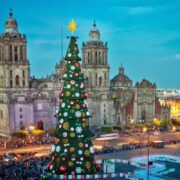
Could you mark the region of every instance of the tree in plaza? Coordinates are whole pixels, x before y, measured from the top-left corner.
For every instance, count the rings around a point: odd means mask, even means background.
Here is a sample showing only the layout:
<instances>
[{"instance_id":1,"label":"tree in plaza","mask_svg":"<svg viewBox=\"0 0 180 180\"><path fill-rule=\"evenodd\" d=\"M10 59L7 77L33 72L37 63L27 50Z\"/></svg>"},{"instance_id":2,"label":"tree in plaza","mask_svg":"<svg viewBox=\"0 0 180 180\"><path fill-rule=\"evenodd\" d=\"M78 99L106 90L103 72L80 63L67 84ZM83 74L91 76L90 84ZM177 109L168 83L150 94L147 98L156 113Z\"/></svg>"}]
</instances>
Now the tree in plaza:
<instances>
[{"instance_id":1,"label":"tree in plaza","mask_svg":"<svg viewBox=\"0 0 180 180\"><path fill-rule=\"evenodd\" d=\"M65 56L66 66L64 70L63 78L64 82L63 89L61 93L60 97L62 101L57 115L58 119L58 124L55 132L55 136L58 140L52 147L52 161L49 166L52 173L57 174L88 174L95 173L100 167L95 163L93 154L94 150L91 139L91 134L88 123L88 119L90 115L88 111L87 107L84 101L87 97L87 93L85 92L83 75L81 72L80 63L78 62L82 59L79 56L79 52L77 43L77 39L75 36L71 36L69 45ZM69 28L72 32L75 30L76 26L75 22L73 21L69 24Z\"/></svg>"}]
</instances>

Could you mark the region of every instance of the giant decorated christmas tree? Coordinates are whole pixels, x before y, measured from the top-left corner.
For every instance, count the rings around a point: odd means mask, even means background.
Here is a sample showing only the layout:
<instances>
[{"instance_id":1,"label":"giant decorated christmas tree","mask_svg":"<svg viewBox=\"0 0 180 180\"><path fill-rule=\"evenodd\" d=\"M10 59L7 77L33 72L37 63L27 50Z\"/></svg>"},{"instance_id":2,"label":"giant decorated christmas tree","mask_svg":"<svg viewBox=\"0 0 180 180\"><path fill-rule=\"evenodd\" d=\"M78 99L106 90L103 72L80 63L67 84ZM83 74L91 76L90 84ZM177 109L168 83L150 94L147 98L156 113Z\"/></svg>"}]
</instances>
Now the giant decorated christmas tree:
<instances>
[{"instance_id":1,"label":"giant decorated christmas tree","mask_svg":"<svg viewBox=\"0 0 180 180\"><path fill-rule=\"evenodd\" d=\"M84 82L83 73L82 75L79 61L81 60L79 53L77 42L77 38L73 34L70 38L69 45L65 56L66 66L64 70L63 78L64 82L63 89L60 95L61 100L61 104L57 115L58 119L58 124L55 132L55 136L58 140L52 147L52 161L50 167L51 172L54 174L90 174L95 173L97 169L97 165L94 160L94 149L92 145L91 137L91 133L89 129L88 121L89 117L89 113L86 105L84 101L87 97L85 90L83 80ZM69 26L70 31L73 33L76 28L76 25L74 21L72 21Z\"/></svg>"}]
</instances>

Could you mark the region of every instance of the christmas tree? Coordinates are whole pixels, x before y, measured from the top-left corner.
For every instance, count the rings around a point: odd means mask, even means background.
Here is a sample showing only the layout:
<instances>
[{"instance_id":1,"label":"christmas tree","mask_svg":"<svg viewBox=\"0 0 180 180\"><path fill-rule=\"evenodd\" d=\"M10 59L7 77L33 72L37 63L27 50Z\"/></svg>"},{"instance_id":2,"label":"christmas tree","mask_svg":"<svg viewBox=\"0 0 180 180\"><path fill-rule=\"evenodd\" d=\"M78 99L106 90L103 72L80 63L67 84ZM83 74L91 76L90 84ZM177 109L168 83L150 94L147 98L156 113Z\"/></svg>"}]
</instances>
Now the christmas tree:
<instances>
[{"instance_id":1,"label":"christmas tree","mask_svg":"<svg viewBox=\"0 0 180 180\"><path fill-rule=\"evenodd\" d=\"M50 169L53 174L88 174L95 173L98 167L94 160L94 150L91 139L91 134L88 121L90 115L88 111L87 107L84 101L87 97L87 93L85 92L84 83L83 84L84 79L81 70L79 61L81 60L77 43L77 39L73 34L70 38L70 42L65 56L66 66L64 70L63 78L64 82L63 89L60 95L62 101L57 115L58 119L58 124L55 132L55 136L58 140L52 147L52 162L50 166ZM69 28L72 32L76 29L76 25L74 21L72 21L69 26Z\"/></svg>"}]
</instances>

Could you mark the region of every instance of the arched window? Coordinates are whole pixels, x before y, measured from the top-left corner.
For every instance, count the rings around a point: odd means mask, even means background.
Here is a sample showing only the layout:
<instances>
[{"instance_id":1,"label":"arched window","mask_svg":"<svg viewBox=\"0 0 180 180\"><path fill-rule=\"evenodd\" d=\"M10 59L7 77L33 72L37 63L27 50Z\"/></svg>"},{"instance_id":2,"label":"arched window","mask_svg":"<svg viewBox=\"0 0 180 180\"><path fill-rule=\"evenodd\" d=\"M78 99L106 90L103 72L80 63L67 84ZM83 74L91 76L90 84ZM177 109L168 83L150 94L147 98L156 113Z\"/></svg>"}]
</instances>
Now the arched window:
<instances>
[{"instance_id":1,"label":"arched window","mask_svg":"<svg viewBox=\"0 0 180 180\"><path fill-rule=\"evenodd\" d=\"M99 60L99 64L101 64L101 52L99 52L99 58L98 56Z\"/></svg>"},{"instance_id":2,"label":"arched window","mask_svg":"<svg viewBox=\"0 0 180 180\"><path fill-rule=\"evenodd\" d=\"M23 80L23 88L25 85L25 80Z\"/></svg>"},{"instance_id":3,"label":"arched window","mask_svg":"<svg viewBox=\"0 0 180 180\"><path fill-rule=\"evenodd\" d=\"M97 65L97 50L95 53L95 62Z\"/></svg>"},{"instance_id":4,"label":"arched window","mask_svg":"<svg viewBox=\"0 0 180 180\"><path fill-rule=\"evenodd\" d=\"M15 82L16 86L19 86L20 85L19 81L19 77L20 76L16 75Z\"/></svg>"},{"instance_id":5,"label":"arched window","mask_svg":"<svg viewBox=\"0 0 180 180\"><path fill-rule=\"evenodd\" d=\"M102 84L102 77L99 77L99 86L103 85Z\"/></svg>"},{"instance_id":6,"label":"arched window","mask_svg":"<svg viewBox=\"0 0 180 180\"><path fill-rule=\"evenodd\" d=\"M10 87L13 87L13 82L14 81L10 80Z\"/></svg>"},{"instance_id":7,"label":"arched window","mask_svg":"<svg viewBox=\"0 0 180 180\"><path fill-rule=\"evenodd\" d=\"M25 78L25 71L23 69L22 74L23 78Z\"/></svg>"},{"instance_id":8,"label":"arched window","mask_svg":"<svg viewBox=\"0 0 180 180\"><path fill-rule=\"evenodd\" d=\"M10 78L14 77L13 76L13 71L11 69L9 73L10 73Z\"/></svg>"},{"instance_id":9,"label":"arched window","mask_svg":"<svg viewBox=\"0 0 180 180\"><path fill-rule=\"evenodd\" d=\"M87 55L88 65L90 62L90 55L88 51Z\"/></svg>"},{"instance_id":10,"label":"arched window","mask_svg":"<svg viewBox=\"0 0 180 180\"><path fill-rule=\"evenodd\" d=\"M3 118L3 112L4 111L0 110L0 120L4 119Z\"/></svg>"}]
</instances>

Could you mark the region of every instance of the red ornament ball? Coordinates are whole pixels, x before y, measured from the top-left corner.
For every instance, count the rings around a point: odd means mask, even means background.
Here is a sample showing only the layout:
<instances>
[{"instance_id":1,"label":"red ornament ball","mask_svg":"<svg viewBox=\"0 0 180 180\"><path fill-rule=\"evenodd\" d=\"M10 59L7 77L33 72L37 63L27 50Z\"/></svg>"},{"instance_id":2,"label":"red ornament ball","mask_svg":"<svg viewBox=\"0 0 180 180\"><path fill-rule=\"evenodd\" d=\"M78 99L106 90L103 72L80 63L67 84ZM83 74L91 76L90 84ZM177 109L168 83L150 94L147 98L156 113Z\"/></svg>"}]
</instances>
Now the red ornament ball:
<instances>
[{"instance_id":1,"label":"red ornament ball","mask_svg":"<svg viewBox=\"0 0 180 180\"><path fill-rule=\"evenodd\" d=\"M81 121L84 122L87 120L84 118L83 117Z\"/></svg>"},{"instance_id":2,"label":"red ornament ball","mask_svg":"<svg viewBox=\"0 0 180 180\"><path fill-rule=\"evenodd\" d=\"M101 168L99 164L95 164L95 167L98 172Z\"/></svg>"},{"instance_id":3,"label":"red ornament ball","mask_svg":"<svg viewBox=\"0 0 180 180\"><path fill-rule=\"evenodd\" d=\"M64 165L60 167L60 173L61 173L63 174L67 172L67 167Z\"/></svg>"},{"instance_id":4,"label":"red ornament ball","mask_svg":"<svg viewBox=\"0 0 180 180\"><path fill-rule=\"evenodd\" d=\"M67 158L62 158L62 161L65 161L66 159Z\"/></svg>"},{"instance_id":5,"label":"red ornament ball","mask_svg":"<svg viewBox=\"0 0 180 180\"><path fill-rule=\"evenodd\" d=\"M68 61L68 64L72 64L72 61Z\"/></svg>"},{"instance_id":6,"label":"red ornament ball","mask_svg":"<svg viewBox=\"0 0 180 180\"><path fill-rule=\"evenodd\" d=\"M87 97L87 93L85 93L82 95L86 98Z\"/></svg>"},{"instance_id":7,"label":"red ornament ball","mask_svg":"<svg viewBox=\"0 0 180 180\"><path fill-rule=\"evenodd\" d=\"M78 77L80 75L77 73L75 73L75 76Z\"/></svg>"},{"instance_id":8,"label":"red ornament ball","mask_svg":"<svg viewBox=\"0 0 180 180\"><path fill-rule=\"evenodd\" d=\"M72 101L71 100L70 105L74 105L74 101Z\"/></svg>"}]
</instances>

